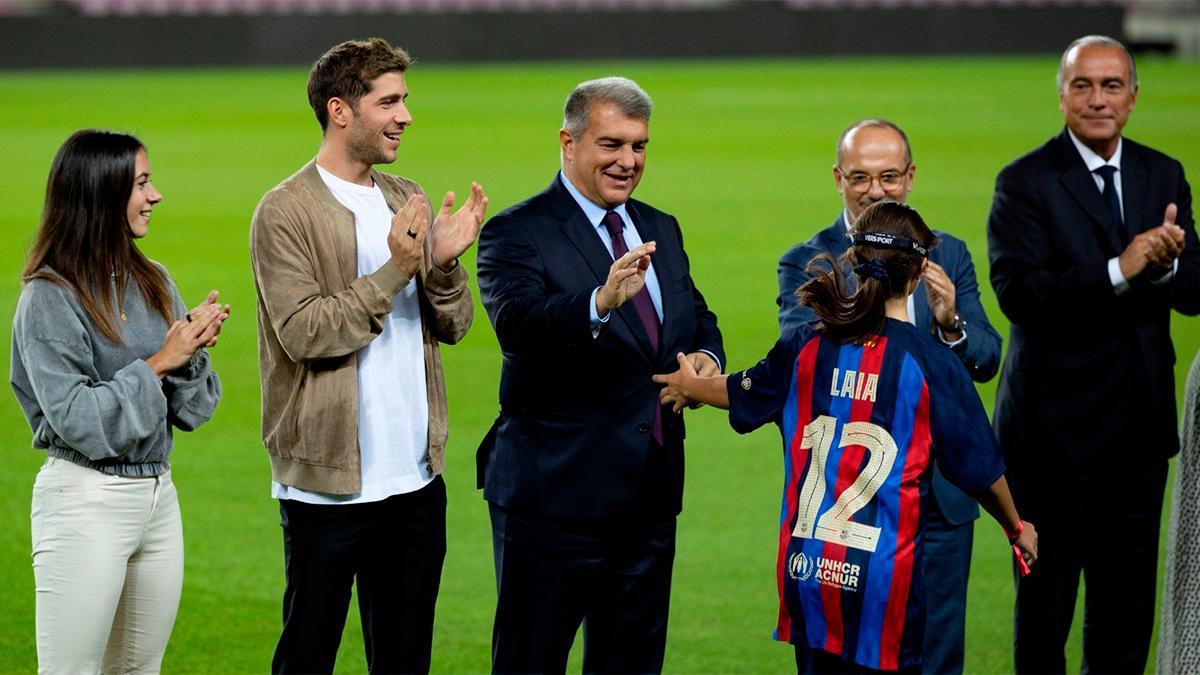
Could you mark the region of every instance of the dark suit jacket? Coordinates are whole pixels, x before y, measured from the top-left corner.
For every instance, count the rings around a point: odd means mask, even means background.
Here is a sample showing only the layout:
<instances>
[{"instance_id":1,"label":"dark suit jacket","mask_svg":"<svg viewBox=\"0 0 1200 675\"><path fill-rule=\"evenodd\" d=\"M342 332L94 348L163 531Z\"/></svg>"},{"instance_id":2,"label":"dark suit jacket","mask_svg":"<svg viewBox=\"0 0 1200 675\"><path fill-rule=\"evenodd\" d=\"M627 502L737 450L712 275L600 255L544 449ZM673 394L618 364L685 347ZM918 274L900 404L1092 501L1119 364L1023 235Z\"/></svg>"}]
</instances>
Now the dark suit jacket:
<instances>
[{"instance_id":1,"label":"dark suit jacket","mask_svg":"<svg viewBox=\"0 0 1200 675\"><path fill-rule=\"evenodd\" d=\"M1065 131L1003 169L998 176L988 227L991 280L1001 307L1011 322L1010 346L999 382L994 423L1012 471L1032 467L1040 473L1080 475L1104 464L1110 471L1131 458L1167 458L1178 450L1174 376L1175 357L1169 331L1171 308L1192 315L1200 312L1200 248L1194 228L1190 190L1179 161L1125 138L1120 171L1126 232L1122 234L1114 224L1091 174ZM1132 236L1161 224L1167 204L1178 204L1178 223L1186 230L1186 243L1173 279L1158 287L1149 283L1150 273L1138 276L1127 293L1116 295L1107 270L1108 260L1120 254Z\"/></svg>"},{"instance_id":2,"label":"dark suit jacket","mask_svg":"<svg viewBox=\"0 0 1200 675\"><path fill-rule=\"evenodd\" d=\"M661 290L664 317L658 352L654 353L631 300L617 309L594 338L589 323L589 302L593 290L604 283L613 260L577 203L557 177L545 191L496 215L483 229L479 240L478 274L482 300L504 353L500 384L500 414L478 451L477 468L485 499L504 507L543 515L596 518L628 514L635 506L644 474L665 483L651 487L663 509L674 515L682 506L684 424L682 416L664 411L663 428L668 464L666 473L647 468L653 417L660 389L650 375L677 370L675 355L704 349L716 355L723 366L725 358L716 318L693 283L677 219L637 200L630 200L626 207L643 240L658 242L652 261Z\"/></svg>"},{"instance_id":3,"label":"dark suit jacket","mask_svg":"<svg viewBox=\"0 0 1200 675\"><path fill-rule=\"evenodd\" d=\"M999 367L1001 351L1001 338L988 319L980 301L978 285L970 253L962 241L944 232L935 232L942 242L931 251L930 258L944 268L956 288L956 303L960 318L966 323L965 340L951 348L966 367L973 380L984 383L994 377ZM804 268L814 256L824 251L838 260L850 246L843 211L832 225L820 232L807 242L796 245L780 258L778 269L779 293L777 300L781 333L785 335L801 325L818 319L812 309L797 304L795 291L812 277ZM977 518L979 513L976 502L948 482L936 465L932 485L937 505L949 523L959 525ZM922 280L914 292L915 326L934 331L934 319Z\"/></svg>"}]
</instances>

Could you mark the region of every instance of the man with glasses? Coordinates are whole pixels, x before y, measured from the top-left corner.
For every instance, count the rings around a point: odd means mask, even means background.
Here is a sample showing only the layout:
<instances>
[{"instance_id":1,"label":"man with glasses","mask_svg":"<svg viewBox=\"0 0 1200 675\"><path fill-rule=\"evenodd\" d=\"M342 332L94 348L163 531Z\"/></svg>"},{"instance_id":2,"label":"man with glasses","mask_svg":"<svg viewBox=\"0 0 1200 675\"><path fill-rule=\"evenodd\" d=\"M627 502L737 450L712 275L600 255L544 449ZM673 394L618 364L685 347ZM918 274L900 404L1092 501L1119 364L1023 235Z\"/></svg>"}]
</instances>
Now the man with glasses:
<instances>
[{"instance_id":1,"label":"man with glasses","mask_svg":"<svg viewBox=\"0 0 1200 675\"><path fill-rule=\"evenodd\" d=\"M845 208L833 224L805 243L798 244L781 257L778 270L780 292L778 298L780 330L785 335L800 325L816 319L811 309L798 305L794 292L811 277L804 269L813 256L824 252L838 259L850 245L848 234L865 208L884 199L904 202L912 188L916 169L906 135L897 125L882 119L865 119L850 126L838 140L833 176ZM922 658L924 672L962 673L966 594L972 544L973 520L979 516L977 504L945 479L935 464L932 506L928 513L921 567L926 586L927 612ZM917 326L927 329L958 356L975 382L986 382L997 374L1002 340L990 324L980 302L973 262L963 241L935 229L941 243L931 251L928 268L920 285L909 299L909 315Z\"/></svg>"}]
</instances>

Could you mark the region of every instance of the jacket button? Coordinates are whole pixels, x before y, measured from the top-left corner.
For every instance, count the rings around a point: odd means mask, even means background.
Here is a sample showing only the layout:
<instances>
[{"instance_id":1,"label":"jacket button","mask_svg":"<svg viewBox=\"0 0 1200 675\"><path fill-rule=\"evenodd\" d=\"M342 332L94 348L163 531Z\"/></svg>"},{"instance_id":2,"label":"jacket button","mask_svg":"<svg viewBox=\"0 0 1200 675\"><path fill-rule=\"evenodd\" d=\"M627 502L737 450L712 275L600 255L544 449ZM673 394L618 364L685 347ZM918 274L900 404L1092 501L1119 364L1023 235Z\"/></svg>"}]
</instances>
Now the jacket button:
<instances>
[{"instance_id":1,"label":"jacket button","mask_svg":"<svg viewBox=\"0 0 1200 675\"><path fill-rule=\"evenodd\" d=\"M639 432L646 433L650 431L650 426L643 422L638 425L637 429Z\"/></svg>"}]
</instances>

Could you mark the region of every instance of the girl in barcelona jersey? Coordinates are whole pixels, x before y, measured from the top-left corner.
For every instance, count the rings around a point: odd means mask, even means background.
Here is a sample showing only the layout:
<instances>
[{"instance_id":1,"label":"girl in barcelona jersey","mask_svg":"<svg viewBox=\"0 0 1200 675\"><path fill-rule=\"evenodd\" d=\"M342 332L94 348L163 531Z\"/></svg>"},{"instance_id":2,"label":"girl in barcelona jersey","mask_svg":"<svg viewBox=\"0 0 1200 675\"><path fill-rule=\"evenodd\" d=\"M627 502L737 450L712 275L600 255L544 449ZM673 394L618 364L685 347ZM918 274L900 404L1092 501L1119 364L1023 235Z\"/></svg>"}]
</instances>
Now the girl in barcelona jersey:
<instances>
[{"instance_id":1,"label":"girl in barcelona jersey","mask_svg":"<svg viewBox=\"0 0 1200 675\"><path fill-rule=\"evenodd\" d=\"M819 320L781 338L759 364L728 376L698 377L682 357L678 372L653 377L665 386L661 400L677 409L696 401L729 410L730 425L742 434L773 421L783 433L784 473L776 572L780 603L775 639L794 644L798 672L920 671L924 623L924 585L938 581L923 578L920 567L923 516L935 457L947 478L973 497L1004 527L1023 567L1034 563L1038 554L1035 528L1018 517L1004 475L1004 462L985 412L966 370L951 352L908 322L907 298L915 288L937 239L914 209L894 202L879 202L862 213L844 261L859 278L856 292L846 294L842 264L823 254L808 266L815 276L797 291L799 301L813 309Z\"/></svg>"}]
</instances>

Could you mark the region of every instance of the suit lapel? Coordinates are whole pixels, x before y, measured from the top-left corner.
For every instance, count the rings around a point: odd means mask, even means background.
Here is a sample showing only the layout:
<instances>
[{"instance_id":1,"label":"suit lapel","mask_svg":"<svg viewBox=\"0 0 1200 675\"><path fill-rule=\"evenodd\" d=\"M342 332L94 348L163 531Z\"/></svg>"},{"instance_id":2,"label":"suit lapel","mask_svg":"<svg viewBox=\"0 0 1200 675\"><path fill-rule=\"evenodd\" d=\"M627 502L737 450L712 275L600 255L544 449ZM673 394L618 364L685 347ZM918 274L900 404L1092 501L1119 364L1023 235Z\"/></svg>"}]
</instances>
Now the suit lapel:
<instances>
[{"instance_id":1,"label":"suit lapel","mask_svg":"<svg viewBox=\"0 0 1200 675\"><path fill-rule=\"evenodd\" d=\"M848 229L845 221L843 212L835 221L833 225L825 229L821 235L824 241L822 249L827 251L836 259L840 258L848 249L851 243L848 234Z\"/></svg>"},{"instance_id":2,"label":"suit lapel","mask_svg":"<svg viewBox=\"0 0 1200 675\"><path fill-rule=\"evenodd\" d=\"M1162 214L1144 214L1145 198L1149 191L1149 170L1134 144L1128 141L1123 141L1121 168L1120 172L1122 187L1122 204L1127 240L1145 230L1148 223L1152 226L1159 224Z\"/></svg>"},{"instance_id":3,"label":"suit lapel","mask_svg":"<svg viewBox=\"0 0 1200 675\"><path fill-rule=\"evenodd\" d=\"M1059 179L1064 188L1092 220L1098 231L1110 245L1112 252L1120 252L1123 248L1119 239L1118 225L1114 224L1093 177L1087 168L1065 130L1058 138L1059 153L1063 169Z\"/></svg>"},{"instance_id":4,"label":"suit lapel","mask_svg":"<svg viewBox=\"0 0 1200 675\"><path fill-rule=\"evenodd\" d=\"M582 211L576 209L574 214L560 220L562 233L584 260L595 279L597 285L602 285L607 278L609 269L613 262L592 225L587 220Z\"/></svg>"}]
</instances>

